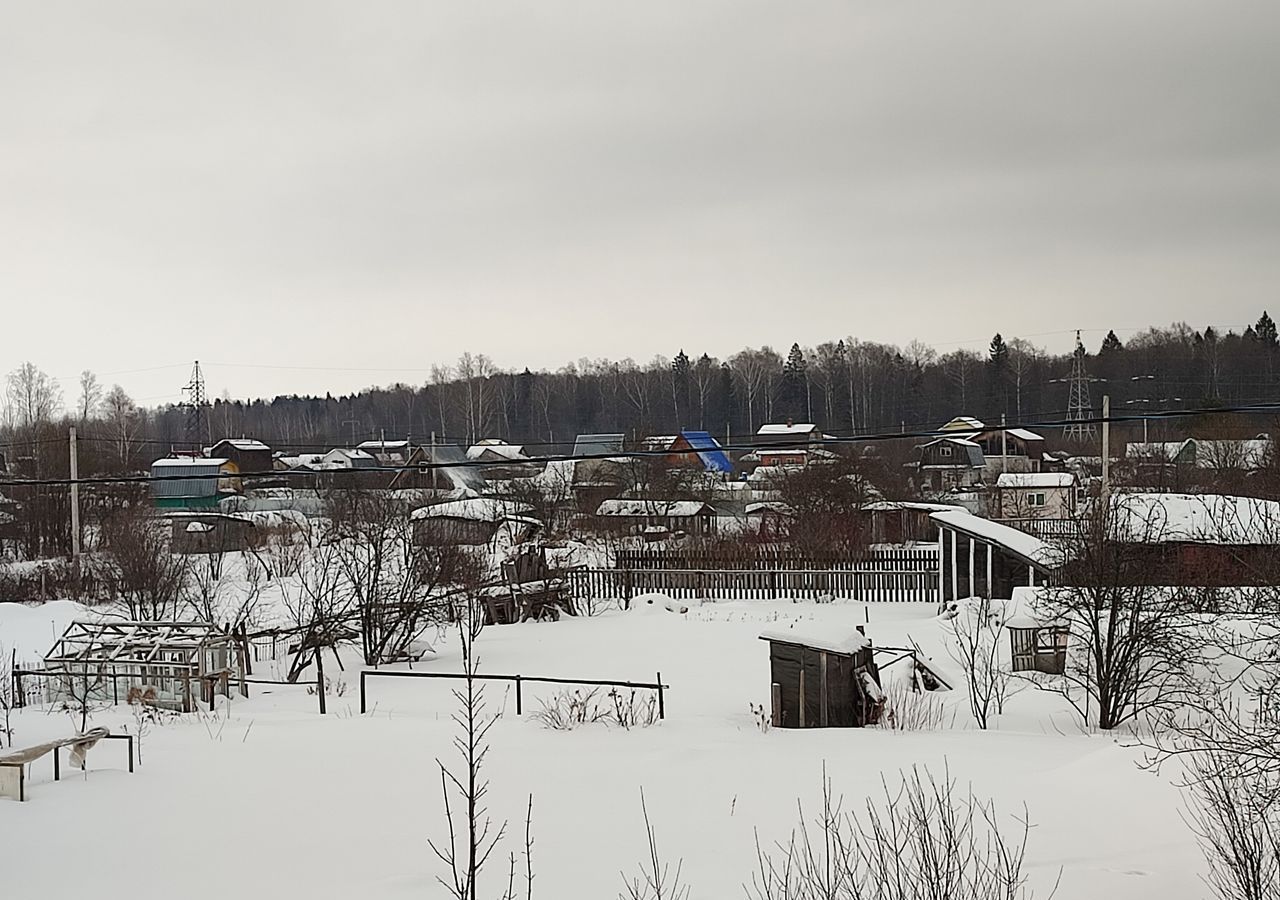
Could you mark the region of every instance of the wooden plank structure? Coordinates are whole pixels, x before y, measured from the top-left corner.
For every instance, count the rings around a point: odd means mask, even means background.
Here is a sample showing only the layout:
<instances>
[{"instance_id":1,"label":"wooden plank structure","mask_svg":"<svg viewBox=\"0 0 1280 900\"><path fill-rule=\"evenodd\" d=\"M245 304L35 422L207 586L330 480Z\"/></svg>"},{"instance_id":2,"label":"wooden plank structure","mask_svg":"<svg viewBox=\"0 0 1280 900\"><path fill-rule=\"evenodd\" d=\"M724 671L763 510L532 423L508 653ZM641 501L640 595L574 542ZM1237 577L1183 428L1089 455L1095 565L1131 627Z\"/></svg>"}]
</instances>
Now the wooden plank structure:
<instances>
[{"instance_id":1,"label":"wooden plank structure","mask_svg":"<svg viewBox=\"0 0 1280 900\"><path fill-rule=\"evenodd\" d=\"M1011 599L1016 586L1046 586L1055 579L1062 555L1038 538L988 519L959 511L954 513L934 513L932 517L939 526L936 578L940 603L973 596L989 598Z\"/></svg>"},{"instance_id":2,"label":"wooden plank structure","mask_svg":"<svg viewBox=\"0 0 1280 900\"><path fill-rule=\"evenodd\" d=\"M807 570L892 571L907 570L936 571L938 550L935 543L916 546L871 547L861 554L835 553L816 554L781 544L698 546L671 548L626 548L615 552L615 568L630 570Z\"/></svg>"},{"instance_id":3,"label":"wooden plank structure","mask_svg":"<svg viewBox=\"0 0 1280 900\"><path fill-rule=\"evenodd\" d=\"M1037 672L1054 675L1064 674L1070 633L1067 626L1057 623L1041 623L1027 616L1011 618L1005 625L1010 635L1011 645L1011 668L1013 672Z\"/></svg>"},{"instance_id":4,"label":"wooden plank structure","mask_svg":"<svg viewBox=\"0 0 1280 900\"><path fill-rule=\"evenodd\" d=\"M772 724L779 728L860 727L877 722L883 703L879 673L871 644L859 626L856 632L838 639L781 631L766 632L759 637L770 645Z\"/></svg>"},{"instance_id":5,"label":"wooden plank structure","mask_svg":"<svg viewBox=\"0 0 1280 900\"><path fill-rule=\"evenodd\" d=\"M568 581L550 568L546 560L545 551L541 546L529 546L512 559L501 563L505 584L481 590L486 624L508 624L533 620L558 620L561 613L572 616L577 614Z\"/></svg>"},{"instance_id":6,"label":"wooden plank structure","mask_svg":"<svg viewBox=\"0 0 1280 900\"><path fill-rule=\"evenodd\" d=\"M194 711L198 699L210 704L217 692L229 697L232 678L242 682L245 674L240 640L205 623L125 621L73 621L43 661L47 701L74 700L117 704L126 700L131 688L154 692L156 706L186 712ZM240 692L247 693L241 682Z\"/></svg>"},{"instance_id":7,"label":"wooden plank structure","mask_svg":"<svg viewBox=\"0 0 1280 900\"><path fill-rule=\"evenodd\" d=\"M805 570L801 569L772 570L766 569L660 569L648 570L581 568L564 573L575 598L628 600L642 593L661 592L676 598L694 598L706 601L716 600L833 599L867 602L906 602L939 603L936 555L930 569Z\"/></svg>"}]
</instances>

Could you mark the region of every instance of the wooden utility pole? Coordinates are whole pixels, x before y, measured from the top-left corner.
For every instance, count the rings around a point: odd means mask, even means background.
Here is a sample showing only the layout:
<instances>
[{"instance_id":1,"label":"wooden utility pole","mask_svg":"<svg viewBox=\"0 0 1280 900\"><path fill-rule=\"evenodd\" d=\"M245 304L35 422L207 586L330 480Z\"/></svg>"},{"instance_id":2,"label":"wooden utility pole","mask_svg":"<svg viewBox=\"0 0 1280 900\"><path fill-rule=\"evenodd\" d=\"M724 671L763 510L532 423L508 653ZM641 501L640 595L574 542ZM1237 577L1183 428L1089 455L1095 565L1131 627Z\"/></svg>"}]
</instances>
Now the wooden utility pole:
<instances>
[{"instance_id":1,"label":"wooden utility pole","mask_svg":"<svg viewBox=\"0 0 1280 900\"><path fill-rule=\"evenodd\" d=\"M1104 395L1102 399L1102 450L1101 473L1102 480L1101 484L1100 497L1103 509L1105 511L1110 489L1110 451L1109 430L1110 426L1109 417L1109 395Z\"/></svg>"},{"instance_id":2,"label":"wooden utility pole","mask_svg":"<svg viewBox=\"0 0 1280 900\"><path fill-rule=\"evenodd\" d=\"M71 539L73 567L78 572L81 550L81 540L78 475L77 430L73 424L69 429L70 500L71 514Z\"/></svg>"}]
</instances>

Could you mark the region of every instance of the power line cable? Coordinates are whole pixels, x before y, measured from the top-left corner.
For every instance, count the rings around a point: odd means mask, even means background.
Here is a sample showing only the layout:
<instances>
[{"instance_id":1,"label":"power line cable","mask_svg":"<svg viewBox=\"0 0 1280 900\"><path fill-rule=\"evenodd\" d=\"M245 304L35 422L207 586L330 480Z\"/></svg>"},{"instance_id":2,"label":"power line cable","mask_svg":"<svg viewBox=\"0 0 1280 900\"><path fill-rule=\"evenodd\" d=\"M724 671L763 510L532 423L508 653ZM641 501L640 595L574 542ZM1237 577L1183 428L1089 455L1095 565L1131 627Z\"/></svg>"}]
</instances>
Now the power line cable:
<instances>
[{"instance_id":1,"label":"power line cable","mask_svg":"<svg viewBox=\"0 0 1280 900\"><path fill-rule=\"evenodd\" d=\"M55 486L142 483L211 479L219 477L268 478L312 477L328 473L347 474L373 473L386 474L405 471L428 471L465 468L483 469L528 464L577 461L659 458L674 455L670 450L620 450L589 454L561 454L530 457L522 460L462 460L451 462L425 462L392 466L379 466L367 469L293 470L228 475L202 474L89 476L80 478L0 479L0 486ZM1063 428L1084 423L1089 425L1137 423L1146 420L1172 420L1208 415L1266 413L1280 413L1280 403L1271 403L1189 409L1148 411L1143 413L1100 415L1082 420L1070 417L1053 420L1022 420L986 430L999 432L1017 428ZM796 449L800 446L841 446L886 441L943 438L969 432L949 432L934 430L893 431L870 434L824 435L820 442L771 441L752 444L730 444L712 448L728 452L749 452ZM677 452L682 455L700 452L692 449Z\"/></svg>"}]
</instances>

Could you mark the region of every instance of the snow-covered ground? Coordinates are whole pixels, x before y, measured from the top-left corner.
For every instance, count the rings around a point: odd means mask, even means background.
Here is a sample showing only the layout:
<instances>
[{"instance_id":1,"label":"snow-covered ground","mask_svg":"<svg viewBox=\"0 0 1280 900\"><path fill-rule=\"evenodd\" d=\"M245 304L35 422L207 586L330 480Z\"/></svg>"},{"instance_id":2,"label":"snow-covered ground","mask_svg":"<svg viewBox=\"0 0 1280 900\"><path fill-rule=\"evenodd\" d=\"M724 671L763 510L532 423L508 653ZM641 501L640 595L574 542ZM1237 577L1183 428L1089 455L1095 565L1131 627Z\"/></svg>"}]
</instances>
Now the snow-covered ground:
<instances>
[{"instance_id":1,"label":"snow-covered ground","mask_svg":"<svg viewBox=\"0 0 1280 900\"><path fill-rule=\"evenodd\" d=\"M673 864L679 856L694 898L740 897L754 867L756 831L764 844L785 839L796 821L796 800L817 803L824 764L838 791L857 803L913 764L949 773L1011 817L1028 807L1033 824L1026 865L1037 896L1046 896L1062 871L1058 898L1202 897L1200 852L1178 813L1181 798L1171 780L1139 769L1140 752L1107 735L1083 734L1060 699L1030 690L1014 696L994 731L972 729L962 690L943 695L949 727L934 732L897 732L875 728L761 732L748 704L768 704L768 646L756 637L763 630L829 628L836 634L862 622L877 645L899 645L911 637L945 669L944 625L924 606L741 602L696 605L682 615L659 603L596 617L487 628L476 643L482 670L493 673L638 680L670 683L665 723L630 732L593 725L566 732L546 730L530 714L554 687L525 685L525 716L516 717L511 690L498 681L488 688L492 707L505 713L491 733L489 808L519 833L529 793L533 795L535 896L573 900L612 899L645 852L639 793L643 787L660 846ZM336 691L323 718L305 686L258 687L215 717L190 717L151 730L136 774L125 773L122 747L103 744L89 753L89 772L54 784L47 759L33 766L30 803L0 802L0 880L5 896L245 897L382 898L443 896L434 878L443 871L426 843L445 836L437 757L453 762L450 683L423 679L370 679L370 714L359 716L357 661L348 655L346 672L330 671ZM37 655L75 608L63 603L33 609L0 603L0 641ZM14 717L17 747L72 733L66 715L30 708ZM456 638L445 638L417 670L458 671L461 656ZM103 711L93 724L132 728L128 711ZM505 883L500 860L488 871L489 896L498 896Z\"/></svg>"}]
</instances>

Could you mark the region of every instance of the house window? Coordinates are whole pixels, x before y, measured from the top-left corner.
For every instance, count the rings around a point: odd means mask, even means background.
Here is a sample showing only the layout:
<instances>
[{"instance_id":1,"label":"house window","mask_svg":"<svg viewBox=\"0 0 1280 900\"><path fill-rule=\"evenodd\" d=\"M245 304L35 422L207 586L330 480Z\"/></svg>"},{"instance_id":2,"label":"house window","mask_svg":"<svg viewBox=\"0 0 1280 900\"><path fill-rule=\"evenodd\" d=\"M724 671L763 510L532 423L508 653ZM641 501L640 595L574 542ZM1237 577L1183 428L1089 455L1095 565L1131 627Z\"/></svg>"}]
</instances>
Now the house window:
<instances>
[{"instance_id":1,"label":"house window","mask_svg":"<svg viewBox=\"0 0 1280 900\"><path fill-rule=\"evenodd\" d=\"M1032 492L1027 495L1028 507L1044 507L1046 504L1046 496L1044 492Z\"/></svg>"},{"instance_id":2,"label":"house window","mask_svg":"<svg viewBox=\"0 0 1280 900\"><path fill-rule=\"evenodd\" d=\"M947 445L941 445L939 449L940 456L948 458L952 456L952 448Z\"/></svg>"}]
</instances>

